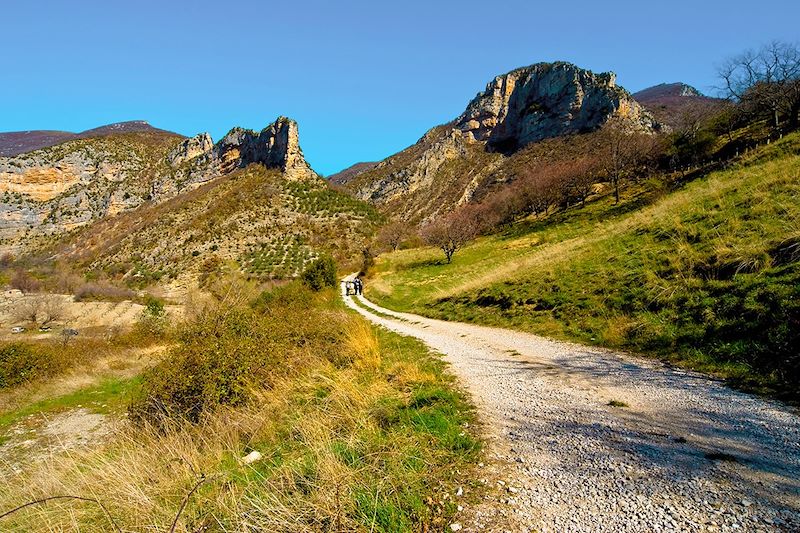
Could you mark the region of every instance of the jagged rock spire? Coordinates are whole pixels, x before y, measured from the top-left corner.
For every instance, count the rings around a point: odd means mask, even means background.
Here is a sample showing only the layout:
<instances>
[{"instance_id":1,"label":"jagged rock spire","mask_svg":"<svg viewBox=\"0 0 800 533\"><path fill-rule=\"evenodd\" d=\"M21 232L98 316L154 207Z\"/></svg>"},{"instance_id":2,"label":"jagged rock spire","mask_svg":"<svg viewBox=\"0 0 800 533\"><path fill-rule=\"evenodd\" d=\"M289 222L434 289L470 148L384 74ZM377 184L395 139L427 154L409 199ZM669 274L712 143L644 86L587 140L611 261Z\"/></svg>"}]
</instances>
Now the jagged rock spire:
<instances>
[{"instance_id":1,"label":"jagged rock spire","mask_svg":"<svg viewBox=\"0 0 800 533\"><path fill-rule=\"evenodd\" d=\"M234 128L214 146L213 153L215 158L219 160L224 171L229 171L237 167L244 167L253 163L259 163L271 168L279 168L291 179L302 179L310 175L315 175L306 161L299 143L298 126L294 120L281 116L275 122L258 132L241 128Z\"/></svg>"}]
</instances>

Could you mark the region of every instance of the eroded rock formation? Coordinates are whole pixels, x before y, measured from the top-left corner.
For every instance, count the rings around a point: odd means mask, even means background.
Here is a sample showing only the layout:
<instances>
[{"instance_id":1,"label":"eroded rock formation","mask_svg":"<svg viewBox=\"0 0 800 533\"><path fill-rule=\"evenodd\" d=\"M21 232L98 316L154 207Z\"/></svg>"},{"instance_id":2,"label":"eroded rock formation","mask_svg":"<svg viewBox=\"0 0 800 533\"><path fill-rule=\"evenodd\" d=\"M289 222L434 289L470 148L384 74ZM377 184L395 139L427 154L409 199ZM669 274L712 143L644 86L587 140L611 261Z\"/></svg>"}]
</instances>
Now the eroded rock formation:
<instances>
[{"instance_id":1,"label":"eroded rock formation","mask_svg":"<svg viewBox=\"0 0 800 533\"><path fill-rule=\"evenodd\" d=\"M269 168L278 168L287 174L288 178L301 179L314 173L306 162L299 144L298 126L294 120L284 117L279 117L275 122L259 132L240 128L234 128L213 147L213 156L219 163L222 172L228 172L236 168L245 167L250 164L259 163Z\"/></svg>"},{"instance_id":2,"label":"eroded rock formation","mask_svg":"<svg viewBox=\"0 0 800 533\"><path fill-rule=\"evenodd\" d=\"M591 132L600 128L612 118L618 118L631 130L650 133L661 130L662 126L618 84L613 73L596 74L568 63L541 63L518 69L494 78L468 105L464 113L451 123L431 129L415 145L340 183L361 199L385 206L398 216L408 219L427 219L470 200L481 186L497 177L491 176L497 170L503 175L504 155L510 155L530 144L556 137Z\"/></svg>"},{"instance_id":3,"label":"eroded rock formation","mask_svg":"<svg viewBox=\"0 0 800 533\"><path fill-rule=\"evenodd\" d=\"M456 127L471 140L486 142L490 147L503 151L512 151L533 142L562 135L594 131L615 115L626 119L633 128L643 131L656 131L660 125L623 89L616 85L616 76L612 73L596 74L568 63L541 63L512 71L496 78L468 105L466 110L456 121Z\"/></svg>"}]
</instances>

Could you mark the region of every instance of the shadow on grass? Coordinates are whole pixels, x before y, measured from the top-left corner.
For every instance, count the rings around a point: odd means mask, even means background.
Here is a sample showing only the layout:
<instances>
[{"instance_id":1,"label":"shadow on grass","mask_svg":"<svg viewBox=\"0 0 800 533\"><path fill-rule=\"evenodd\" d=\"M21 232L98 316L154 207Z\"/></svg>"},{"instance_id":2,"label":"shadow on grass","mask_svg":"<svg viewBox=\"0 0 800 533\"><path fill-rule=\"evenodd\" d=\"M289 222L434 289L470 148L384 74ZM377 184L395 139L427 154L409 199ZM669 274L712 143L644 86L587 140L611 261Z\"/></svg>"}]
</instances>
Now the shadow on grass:
<instances>
[{"instance_id":1,"label":"shadow on grass","mask_svg":"<svg viewBox=\"0 0 800 533\"><path fill-rule=\"evenodd\" d=\"M412 270L429 267L443 266L447 264L445 259L441 258L442 259L436 258L437 259L430 258L432 259L424 259L404 264L400 264L395 267L398 272L403 271Z\"/></svg>"}]
</instances>

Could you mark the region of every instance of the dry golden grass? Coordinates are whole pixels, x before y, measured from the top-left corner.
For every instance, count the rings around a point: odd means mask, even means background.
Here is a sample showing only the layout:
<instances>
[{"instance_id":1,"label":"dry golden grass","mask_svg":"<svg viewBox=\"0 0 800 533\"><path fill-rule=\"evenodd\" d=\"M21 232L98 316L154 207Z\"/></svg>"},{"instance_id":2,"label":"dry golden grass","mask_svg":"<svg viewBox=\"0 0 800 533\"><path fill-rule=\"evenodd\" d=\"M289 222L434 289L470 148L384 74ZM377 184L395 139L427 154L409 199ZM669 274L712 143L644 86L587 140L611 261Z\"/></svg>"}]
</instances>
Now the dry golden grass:
<instances>
[{"instance_id":1,"label":"dry golden grass","mask_svg":"<svg viewBox=\"0 0 800 533\"><path fill-rule=\"evenodd\" d=\"M107 346L80 365L58 376L25 384L11 389L0 391L0 414L12 411L33 403L66 395L82 389L91 387L111 378L127 379L136 376L145 368L158 360L166 348L162 344L143 347L121 347Z\"/></svg>"},{"instance_id":2,"label":"dry golden grass","mask_svg":"<svg viewBox=\"0 0 800 533\"><path fill-rule=\"evenodd\" d=\"M0 491L0 512L32 500L63 493L100 500L123 531L169 531L183 501L187 505L177 522L176 531L389 531L444 527L449 509L437 503L436 492L448 489L454 468L468 468L479 446L461 425L471 419L470 408L451 386L442 364L415 341L373 329L329 299L326 309L306 309L304 317L310 325L322 320L341 325L347 333L344 346L336 344L342 339L329 337L332 330L308 328L306 334L325 334L331 353L287 354L298 359L272 375L268 386L252 385L246 404L236 408L222 406L204 414L196 425L178 422L156 426L124 424L111 441L100 446L55 455L4 481L14 490ZM98 505L83 501L61 500L20 510L0 522L2 531L112 531L110 519ZM253 450L263 454L263 458L248 465L241 459ZM280 311L266 310L265 320L280 320ZM317 339L307 339L316 350L326 350Z\"/></svg>"}]
</instances>

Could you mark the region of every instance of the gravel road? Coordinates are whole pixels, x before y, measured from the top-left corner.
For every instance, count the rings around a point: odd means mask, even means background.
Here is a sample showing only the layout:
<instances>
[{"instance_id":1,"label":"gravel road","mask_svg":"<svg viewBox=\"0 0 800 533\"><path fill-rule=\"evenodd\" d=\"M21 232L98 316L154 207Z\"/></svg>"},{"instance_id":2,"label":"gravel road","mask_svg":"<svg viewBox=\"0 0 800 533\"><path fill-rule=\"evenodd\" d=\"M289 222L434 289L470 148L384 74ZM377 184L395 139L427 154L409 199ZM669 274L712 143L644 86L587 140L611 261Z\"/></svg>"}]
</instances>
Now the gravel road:
<instances>
[{"instance_id":1,"label":"gravel road","mask_svg":"<svg viewBox=\"0 0 800 533\"><path fill-rule=\"evenodd\" d=\"M360 297L361 306L345 296L346 303L373 322L401 334L417 337L442 354L471 396L489 433L490 451L506 465L501 474L486 465L486 475L496 495L489 507L501 510L492 517L483 510L465 509L452 526L453 531L499 530L555 532L734 531L800 531L800 416L785 406L731 390L719 382L699 374L668 368L656 361L548 339L509 330L435 320L381 308ZM501 515L506 520L501 528L495 519Z\"/></svg>"}]
</instances>

